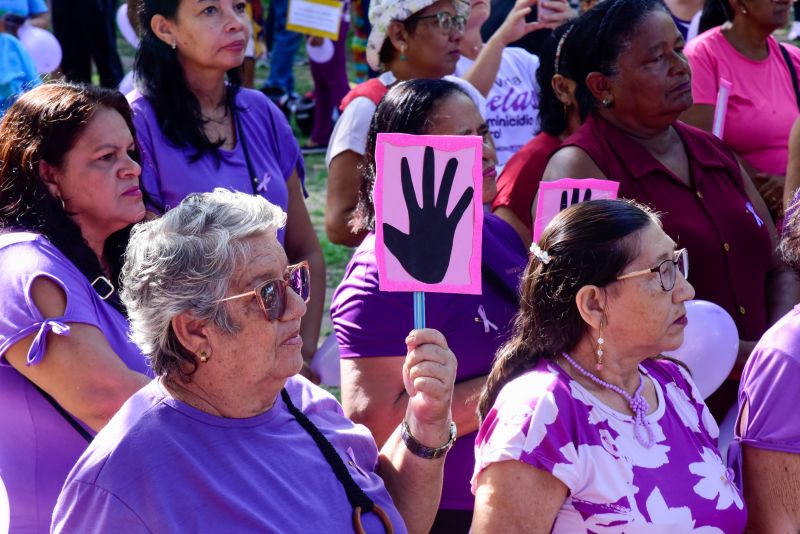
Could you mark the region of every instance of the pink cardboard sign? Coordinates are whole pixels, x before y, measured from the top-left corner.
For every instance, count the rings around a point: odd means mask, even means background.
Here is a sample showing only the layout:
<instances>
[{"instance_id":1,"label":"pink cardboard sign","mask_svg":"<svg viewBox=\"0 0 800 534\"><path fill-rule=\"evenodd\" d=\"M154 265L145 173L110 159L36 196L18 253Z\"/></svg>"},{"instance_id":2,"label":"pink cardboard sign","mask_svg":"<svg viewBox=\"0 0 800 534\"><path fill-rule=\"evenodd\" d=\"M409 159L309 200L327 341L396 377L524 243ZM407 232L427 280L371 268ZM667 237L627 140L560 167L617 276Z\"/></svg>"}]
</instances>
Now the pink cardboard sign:
<instances>
[{"instance_id":1,"label":"pink cardboard sign","mask_svg":"<svg viewBox=\"0 0 800 534\"><path fill-rule=\"evenodd\" d=\"M376 176L374 195L376 239L376 256L379 273L379 288L384 291L410 291L474 294L481 294L481 243L483 216L482 197L482 139L478 136L437 136L382 133L378 135L375 152Z\"/></svg>"},{"instance_id":2,"label":"pink cardboard sign","mask_svg":"<svg viewBox=\"0 0 800 534\"><path fill-rule=\"evenodd\" d=\"M618 195L619 182L609 180L592 178L580 179L564 178L556 181L540 183L533 234L533 242L537 244L543 231L549 223L560 211L573 204L587 200L610 199L616 199Z\"/></svg>"}]
</instances>

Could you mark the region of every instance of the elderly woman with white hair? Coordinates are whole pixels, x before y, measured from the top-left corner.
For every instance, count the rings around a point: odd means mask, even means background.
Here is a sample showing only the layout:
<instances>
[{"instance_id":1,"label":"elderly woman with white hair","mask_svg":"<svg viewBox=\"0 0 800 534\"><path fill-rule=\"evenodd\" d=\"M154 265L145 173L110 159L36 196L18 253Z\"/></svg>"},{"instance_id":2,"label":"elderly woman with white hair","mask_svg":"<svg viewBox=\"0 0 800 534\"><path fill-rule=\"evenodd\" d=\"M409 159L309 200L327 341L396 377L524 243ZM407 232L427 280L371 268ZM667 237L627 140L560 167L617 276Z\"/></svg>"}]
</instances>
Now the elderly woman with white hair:
<instances>
[{"instance_id":1,"label":"elderly woman with white hair","mask_svg":"<svg viewBox=\"0 0 800 534\"><path fill-rule=\"evenodd\" d=\"M62 491L53 518L53 532L116 531L126 532L245 531L278 532L424 532L432 525L441 490L444 456L457 432L450 418L456 360L439 331L413 330L405 340L408 350L402 373L410 399L404 420L379 452L369 430L348 420L333 397L297 374L302 367L300 325L309 291L308 265L289 265L275 233L285 223L285 214L262 197L219 190L191 195L161 218L135 226L127 251L123 300L128 308L134 339L148 358L158 378L132 396L77 462Z\"/></svg>"}]
</instances>

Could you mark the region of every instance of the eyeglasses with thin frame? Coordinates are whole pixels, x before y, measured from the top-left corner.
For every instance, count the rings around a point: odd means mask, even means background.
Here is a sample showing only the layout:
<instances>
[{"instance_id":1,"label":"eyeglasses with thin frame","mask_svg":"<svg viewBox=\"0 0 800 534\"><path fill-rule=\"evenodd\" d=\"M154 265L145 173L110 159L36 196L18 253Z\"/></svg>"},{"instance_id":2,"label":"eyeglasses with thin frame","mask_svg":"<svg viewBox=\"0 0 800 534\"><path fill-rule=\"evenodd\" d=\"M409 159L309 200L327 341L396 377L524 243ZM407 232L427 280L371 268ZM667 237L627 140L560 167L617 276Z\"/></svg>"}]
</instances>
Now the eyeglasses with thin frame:
<instances>
[{"instance_id":1,"label":"eyeglasses with thin frame","mask_svg":"<svg viewBox=\"0 0 800 534\"><path fill-rule=\"evenodd\" d=\"M678 271L683 275L684 279L688 279L689 262L688 261L688 252L685 248L675 251L673 259L667 259L661 262L656 266L650 269L635 271L617 277L617 281L652 273L658 273L661 287L664 291L671 291L675 285Z\"/></svg>"},{"instance_id":2,"label":"eyeglasses with thin frame","mask_svg":"<svg viewBox=\"0 0 800 534\"><path fill-rule=\"evenodd\" d=\"M287 309L287 288L290 288L307 303L310 298L310 274L308 262L304 261L295 265L288 266L282 278L271 279L259 284L251 291L221 299L215 302L223 302L241 298L255 296L268 321L275 321L281 318Z\"/></svg>"},{"instance_id":3,"label":"eyeglasses with thin frame","mask_svg":"<svg viewBox=\"0 0 800 534\"><path fill-rule=\"evenodd\" d=\"M453 15L448 12L439 12L435 14L415 17L414 18L416 21L433 18L437 19L438 27L443 33L450 34L453 29L458 33L464 33L466 26L467 18L461 15Z\"/></svg>"}]
</instances>

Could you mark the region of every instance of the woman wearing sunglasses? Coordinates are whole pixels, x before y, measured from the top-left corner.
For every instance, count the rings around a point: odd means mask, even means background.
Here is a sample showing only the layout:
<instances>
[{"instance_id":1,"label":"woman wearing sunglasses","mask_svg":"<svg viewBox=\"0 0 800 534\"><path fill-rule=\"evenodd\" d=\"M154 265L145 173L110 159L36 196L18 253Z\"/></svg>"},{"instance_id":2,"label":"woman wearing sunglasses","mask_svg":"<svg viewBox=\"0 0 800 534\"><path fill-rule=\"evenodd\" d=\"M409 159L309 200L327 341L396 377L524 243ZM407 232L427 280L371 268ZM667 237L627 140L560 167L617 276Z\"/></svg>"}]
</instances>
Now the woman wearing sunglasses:
<instances>
[{"instance_id":1,"label":"woman wearing sunglasses","mask_svg":"<svg viewBox=\"0 0 800 534\"><path fill-rule=\"evenodd\" d=\"M380 76L358 85L344 98L340 107L342 112L334 128L326 156L329 173L325 217L326 232L331 242L351 246L360 244L367 232L354 230L351 224L359 198L358 194L361 177L359 166L366 150L370 121L380 100L390 87L400 81L418 78L439 79L444 77L461 85L468 91L483 115L485 110L485 100L471 84L452 76L460 56L459 48L470 7L469 0L372 0L369 9L369 18L372 25L367 47L367 60L372 69L383 72ZM494 190L494 176L492 176L491 187L487 202L491 201Z\"/></svg>"},{"instance_id":2,"label":"woman wearing sunglasses","mask_svg":"<svg viewBox=\"0 0 800 534\"><path fill-rule=\"evenodd\" d=\"M685 368L658 355L682 345L686 323L685 302L695 295L688 281L688 255L662 230L658 215L631 201L596 200L577 204L561 212L546 228L538 244L534 244L522 284L520 305L511 339L499 351L478 406L482 422L476 442L476 465L472 483L476 498L473 533L496 532L742 532L746 518L743 501L716 447L719 429Z\"/></svg>"},{"instance_id":3,"label":"woman wearing sunglasses","mask_svg":"<svg viewBox=\"0 0 800 534\"><path fill-rule=\"evenodd\" d=\"M450 415L456 360L438 331L414 330L405 339L407 354L402 372L411 401L401 423L379 452L369 431L345 418L336 399L297 374L302 367L300 324L310 292L308 264L289 265L275 234L287 219L284 212L261 197L217 189L213 193L193 194L157 220L137 225L131 237L123 274L126 286L123 296L132 323L132 337L147 356L158 378L132 396L79 460L66 483L54 513L53 531L188 532L424 532L430 528L441 491L443 459L456 434Z\"/></svg>"}]
</instances>

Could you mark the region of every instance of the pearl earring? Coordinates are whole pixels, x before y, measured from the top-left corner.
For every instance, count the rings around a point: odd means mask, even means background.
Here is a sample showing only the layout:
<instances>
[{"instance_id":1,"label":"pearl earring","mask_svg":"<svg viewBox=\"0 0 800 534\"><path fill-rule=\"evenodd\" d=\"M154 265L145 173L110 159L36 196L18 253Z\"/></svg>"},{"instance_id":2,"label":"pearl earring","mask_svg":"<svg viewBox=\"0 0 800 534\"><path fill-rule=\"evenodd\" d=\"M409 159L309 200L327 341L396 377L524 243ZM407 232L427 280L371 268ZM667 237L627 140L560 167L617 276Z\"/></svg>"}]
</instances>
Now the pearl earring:
<instances>
[{"instance_id":1,"label":"pearl earring","mask_svg":"<svg viewBox=\"0 0 800 534\"><path fill-rule=\"evenodd\" d=\"M595 352L596 354L596 362L595 369L599 371L603 370L603 360L604 352L603 348L604 340L602 337L598 337L597 342L597 348Z\"/></svg>"}]
</instances>

